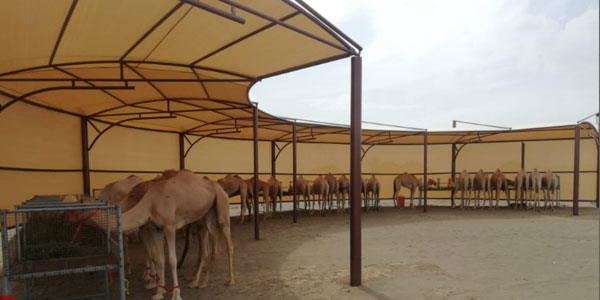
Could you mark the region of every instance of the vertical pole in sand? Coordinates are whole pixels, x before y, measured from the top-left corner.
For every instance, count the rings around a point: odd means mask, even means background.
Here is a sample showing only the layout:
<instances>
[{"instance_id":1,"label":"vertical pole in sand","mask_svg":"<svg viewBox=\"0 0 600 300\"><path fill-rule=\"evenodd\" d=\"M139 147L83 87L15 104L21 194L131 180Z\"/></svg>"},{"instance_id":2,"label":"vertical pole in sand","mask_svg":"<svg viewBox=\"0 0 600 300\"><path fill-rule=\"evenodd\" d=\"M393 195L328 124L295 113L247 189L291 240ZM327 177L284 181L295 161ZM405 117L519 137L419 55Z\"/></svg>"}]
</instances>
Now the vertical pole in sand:
<instances>
[{"instance_id":1,"label":"vertical pole in sand","mask_svg":"<svg viewBox=\"0 0 600 300\"><path fill-rule=\"evenodd\" d=\"M427 193L428 183L427 185L428 175L427 167L428 153L428 133L426 130L424 133L424 173L423 196L424 202L423 211L427 213L427 202L428 198Z\"/></svg>"},{"instance_id":2,"label":"vertical pole in sand","mask_svg":"<svg viewBox=\"0 0 600 300\"><path fill-rule=\"evenodd\" d=\"M274 178L276 174L276 143L275 141L271 141L271 174Z\"/></svg>"},{"instance_id":3,"label":"vertical pole in sand","mask_svg":"<svg viewBox=\"0 0 600 300\"><path fill-rule=\"evenodd\" d=\"M573 215L578 217L579 191L579 179L580 157L580 129L579 124L575 128L574 151L574 169L573 200Z\"/></svg>"},{"instance_id":4,"label":"vertical pole in sand","mask_svg":"<svg viewBox=\"0 0 600 300\"><path fill-rule=\"evenodd\" d=\"M89 156L88 125L87 127L88 117L86 116L81 116L81 142L82 164L83 186L83 194L90 196L94 196L90 194L91 189L90 188L90 175Z\"/></svg>"},{"instance_id":5,"label":"vertical pole in sand","mask_svg":"<svg viewBox=\"0 0 600 300\"><path fill-rule=\"evenodd\" d=\"M293 184L292 182L293 188L293 223L297 223L297 205L298 199L296 183L297 179L297 148L296 127L296 123L295 120L292 124L293 146Z\"/></svg>"},{"instance_id":6,"label":"vertical pole in sand","mask_svg":"<svg viewBox=\"0 0 600 300\"><path fill-rule=\"evenodd\" d=\"M361 101L362 89L361 85L362 79L362 60L360 56L356 56L351 58L351 127L350 172L351 170L350 199L351 216L350 223L350 282L351 286L361 286L361 200L360 196L361 190L361 142L362 137L361 124Z\"/></svg>"},{"instance_id":7,"label":"vertical pole in sand","mask_svg":"<svg viewBox=\"0 0 600 300\"><path fill-rule=\"evenodd\" d=\"M454 143L452 144L452 148L451 155L452 153L451 168L451 177L453 182L455 182L456 168L456 159L457 151L456 144ZM455 207L454 194L454 188L451 192L451 207Z\"/></svg>"},{"instance_id":8,"label":"vertical pole in sand","mask_svg":"<svg viewBox=\"0 0 600 300\"><path fill-rule=\"evenodd\" d=\"M258 206L259 199L258 190L259 180L259 176L258 147L258 103L254 103L253 112L253 151L254 173L253 196L254 222L255 240L260 240L259 227L259 221L258 212L259 204Z\"/></svg>"}]
</instances>

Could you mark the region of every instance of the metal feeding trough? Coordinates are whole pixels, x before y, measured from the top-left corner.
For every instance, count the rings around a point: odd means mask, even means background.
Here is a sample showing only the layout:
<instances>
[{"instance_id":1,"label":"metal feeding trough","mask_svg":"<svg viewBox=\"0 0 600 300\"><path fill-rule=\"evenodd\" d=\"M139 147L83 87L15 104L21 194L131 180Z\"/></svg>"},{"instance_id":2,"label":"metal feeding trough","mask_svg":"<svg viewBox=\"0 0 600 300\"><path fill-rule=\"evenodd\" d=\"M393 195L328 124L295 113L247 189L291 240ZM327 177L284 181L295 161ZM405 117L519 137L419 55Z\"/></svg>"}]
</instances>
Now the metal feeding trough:
<instances>
[{"instance_id":1,"label":"metal feeding trough","mask_svg":"<svg viewBox=\"0 0 600 300\"><path fill-rule=\"evenodd\" d=\"M77 274L91 274L104 273L104 289L99 288L89 295L73 295L79 286L83 284L89 287L102 286L101 279L90 280L91 276L84 276L85 281L71 281L72 287L66 287L69 292L66 299L73 298L101 298L110 299L111 295L125 300L125 281L122 228L120 207L99 202L90 203L60 202L60 196L37 196L11 210L3 210L1 215L3 267L3 295L11 296L11 281L24 281L23 295L26 300L38 288L39 278ZM111 294L110 287L118 284L118 291ZM119 275L113 277L113 271ZM52 296L45 293L44 297Z\"/></svg>"}]
</instances>

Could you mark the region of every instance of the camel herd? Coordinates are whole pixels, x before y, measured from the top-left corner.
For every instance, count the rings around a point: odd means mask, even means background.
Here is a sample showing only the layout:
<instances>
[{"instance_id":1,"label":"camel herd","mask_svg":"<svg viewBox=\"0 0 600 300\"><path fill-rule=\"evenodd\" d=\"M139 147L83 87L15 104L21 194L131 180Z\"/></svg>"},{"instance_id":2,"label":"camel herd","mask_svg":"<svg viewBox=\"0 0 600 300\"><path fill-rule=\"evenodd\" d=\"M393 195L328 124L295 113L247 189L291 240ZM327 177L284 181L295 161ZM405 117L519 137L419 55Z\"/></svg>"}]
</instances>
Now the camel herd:
<instances>
[{"instance_id":1,"label":"camel herd","mask_svg":"<svg viewBox=\"0 0 600 300\"><path fill-rule=\"evenodd\" d=\"M536 168L527 174L522 168L516 175L514 181L508 179L498 168L490 177L481 169L473 176L465 170L460 173L456 180L449 179L449 186L453 188L454 194L460 190L461 192L461 204L457 207L471 207L471 200L473 200L473 207L478 208L486 206L486 200L489 200L489 208L498 207L501 192L503 191L505 195L508 207L512 206L515 208L523 207L524 208L530 207L536 210L540 208L540 193L542 193L544 198L544 203L543 207L548 207L547 202L550 202L549 207L553 210L553 202L558 199L558 192L560 181L559 177L548 170L546 173L542 174ZM509 187L513 186L515 190L515 195L513 204L511 206L511 200L509 196ZM494 206L493 202L494 198L496 201ZM475 197L472 197L472 192ZM481 194L483 191L483 198ZM533 203L528 204L529 201Z\"/></svg>"},{"instance_id":2,"label":"camel herd","mask_svg":"<svg viewBox=\"0 0 600 300\"><path fill-rule=\"evenodd\" d=\"M157 288L152 300L163 299L166 292L173 292L172 300L181 300L178 280L175 236L177 230L189 225L197 234L199 247L197 259L193 273L185 277L190 282L189 287L206 287L210 274L219 251L220 238L225 239L229 261L229 277L226 285L234 284L233 265L233 246L230 231L229 198L240 195L241 215L240 222L244 222L246 212L250 219L256 218L258 212L252 209L254 201L262 194L265 208L264 220L276 211L278 201L281 212L283 191L282 184L273 175L266 182L258 180L258 195L254 195L254 178L244 179L237 175L227 175L216 182L187 170L167 170L153 180L145 181L134 175L106 185L97 199L122 207L122 229L124 233L137 232L144 246L147 258L144 273L147 289ZM472 175L464 169L455 180L449 178L449 186L454 195L461 191L461 202L458 207L484 207L489 199L489 208L498 206L501 191L505 193L508 206L512 206L507 189L512 185L515 189L514 207L528 207L528 201L532 201L531 207L539 209L540 193L544 193L544 208L549 200L552 209L551 194L556 197L560 179L549 170L543 175L535 169L528 174L522 168L512 182L498 169L489 177L482 169ZM304 200L304 209L314 212L345 212L351 183L344 174L337 178L330 173L315 178L311 183L301 175L297 177L295 188L300 201ZM381 185L374 175L367 179L361 178L361 195L365 209L379 210ZM413 174L404 173L395 177L393 183L393 200L397 197L404 186L410 193L410 207L413 207L414 192L423 190L425 184ZM174 288L168 289L165 284L165 266L170 268ZM103 220L97 216L89 215L91 220L101 225ZM430 178L426 184L428 188L438 184ZM163 249L166 240L167 254ZM293 185L287 192L293 193Z\"/></svg>"}]
</instances>

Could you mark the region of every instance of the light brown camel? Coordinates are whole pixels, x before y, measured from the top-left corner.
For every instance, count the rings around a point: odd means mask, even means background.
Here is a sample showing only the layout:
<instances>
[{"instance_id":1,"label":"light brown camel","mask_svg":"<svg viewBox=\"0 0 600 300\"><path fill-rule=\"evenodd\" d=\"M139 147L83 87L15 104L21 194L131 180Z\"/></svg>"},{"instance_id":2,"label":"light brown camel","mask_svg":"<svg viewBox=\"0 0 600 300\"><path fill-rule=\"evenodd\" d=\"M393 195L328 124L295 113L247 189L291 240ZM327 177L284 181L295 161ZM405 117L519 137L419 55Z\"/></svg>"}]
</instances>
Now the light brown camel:
<instances>
[{"instance_id":1,"label":"light brown camel","mask_svg":"<svg viewBox=\"0 0 600 300\"><path fill-rule=\"evenodd\" d=\"M340 198L341 206L341 211L344 212L345 210L345 200L348 195L348 199L349 197L349 191L350 183L348 179L345 175L342 175L338 180L338 188L340 195L339 200ZM338 201L338 211L340 211L340 204Z\"/></svg>"},{"instance_id":2,"label":"light brown camel","mask_svg":"<svg viewBox=\"0 0 600 300\"><path fill-rule=\"evenodd\" d=\"M143 181L142 179L135 175L131 175L127 177L127 178L107 184L101 191L98 197L98 199L104 202L115 205L120 203L131 190L135 186Z\"/></svg>"},{"instance_id":3,"label":"light brown camel","mask_svg":"<svg viewBox=\"0 0 600 300\"><path fill-rule=\"evenodd\" d=\"M364 204L364 208L365 210L368 206L367 199L367 181L369 181L361 177L361 194ZM351 206L350 201L350 197L349 200L349 209Z\"/></svg>"},{"instance_id":4,"label":"light brown camel","mask_svg":"<svg viewBox=\"0 0 600 300\"><path fill-rule=\"evenodd\" d=\"M314 210L314 201L318 201L319 207L321 213L325 213L327 196L329 193L329 186L326 179L323 176L319 175L314 181L312 185L313 204L311 210Z\"/></svg>"},{"instance_id":5,"label":"light brown camel","mask_svg":"<svg viewBox=\"0 0 600 300\"><path fill-rule=\"evenodd\" d=\"M271 176L267 182L267 183L269 187L269 192L272 203L272 206L273 212L276 212L277 204L277 198L279 198L280 210L281 213L282 211L282 204L283 188L281 182L280 182L273 176Z\"/></svg>"},{"instance_id":6,"label":"light brown camel","mask_svg":"<svg viewBox=\"0 0 600 300\"><path fill-rule=\"evenodd\" d=\"M554 200L553 198L558 196L557 190L559 186L559 180L558 176L554 174L548 169L545 174L542 176L542 180L541 187L544 193L544 208L548 207L547 206L547 202L550 201L550 209L554 210L553 204ZM551 196L552 193L552 198Z\"/></svg>"},{"instance_id":7,"label":"light brown camel","mask_svg":"<svg viewBox=\"0 0 600 300\"><path fill-rule=\"evenodd\" d=\"M266 220L269 215L270 211L270 188L268 184L262 180L258 179L258 193L260 194L255 197L253 194L254 192L254 177L246 180L247 185L248 189L248 194L252 200L250 202L253 206L253 201L259 201L259 195L262 193L265 206L264 220ZM258 215L258 211L254 211L252 215L252 220L254 220L254 217Z\"/></svg>"},{"instance_id":8,"label":"light brown camel","mask_svg":"<svg viewBox=\"0 0 600 300\"><path fill-rule=\"evenodd\" d=\"M529 186L529 182L527 179L527 175L522 167L515 177L515 208L522 207L527 208L527 194ZM518 201L520 197L520 202Z\"/></svg>"},{"instance_id":9,"label":"light brown camel","mask_svg":"<svg viewBox=\"0 0 600 300\"><path fill-rule=\"evenodd\" d=\"M305 209L308 209L309 201L310 200L309 185L307 181L301 176L303 175L299 175L296 179L296 192L298 199L299 200L300 200L300 196L303 196L304 201L305 205ZM291 194L293 191L293 185L290 185L288 192Z\"/></svg>"},{"instance_id":10,"label":"light brown camel","mask_svg":"<svg viewBox=\"0 0 600 300\"><path fill-rule=\"evenodd\" d=\"M380 184L379 182L375 177L373 173L371 177L367 182L366 189L367 199L367 203L369 202L369 198L370 198L372 205L372 209L377 210L379 210L380 192ZM367 207L364 209L368 209L368 205Z\"/></svg>"},{"instance_id":11,"label":"light brown camel","mask_svg":"<svg viewBox=\"0 0 600 300\"><path fill-rule=\"evenodd\" d=\"M224 219L222 211L229 209L227 195L217 183L206 180L188 170L182 170L171 178L151 184L139 203L123 214L122 221L123 232L130 232L149 222L155 226L155 243L151 245L154 251L153 259L157 269L157 275L159 287L152 299L163 299L168 289L165 288L164 267L165 261L163 239L158 237L164 234L168 247L168 260L172 275L172 279L174 287L172 300L181 300L177 274L177 263L175 239L176 230L201 219L205 216L212 207L216 205L218 223L226 238L230 260L229 265L229 284L233 284L233 266L232 261L233 247L231 242L229 220ZM227 207L221 207L221 203L227 203Z\"/></svg>"},{"instance_id":12,"label":"light brown camel","mask_svg":"<svg viewBox=\"0 0 600 300\"><path fill-rule=\"evenodd\" d=\"M328 206L328 211L331 211L333 204L333 197L335 194L338 207L337 207L339 211L339 186L337 178L330 173L329 173L324 177L328 184L329 188L329 190L327 196L327 200L326 202Z\"/></svg>"},{"instance_id":13,"label":"light brown camel","mask_svg":"<svg viewBox=\"0 0 600 300\"><path fill-rule=\"evenodd\" d=\"M210 274L214 266L217 257L219 253L219 237L224 237L227 243L228 239L223 230L219 230L219 218L229 222L229 204L228 199L221 198L217 200L216 204L210 210L203 218L194 224L196 228L199 246L195 273L190 277L191 281L188 287L193 288L203 288L207 286ZM226 285L233 284L233 272L230 270L230 278ZM206 268L204 276L201 281L200 277L205 266ZM229 263L232 264L232 254L230 252Z\"/></svg>"},{"instance_id":14,"label":"light brown camel","mask_svg":"<svg viewBox=\"0 0 600 300\"><path fill-rule=\"evenodd\" d=\"M244 223L245 211L247 211L250 219L251 212L251 208L249 206L248 193L248 189L247 182L237 175L227 174L225 177L217 180L219 184L228 195L229 197L233 197L239 195L240 199L241 212L240 223Z\"/></svg>"},{"instance_id":15,"label":"light brown camel","mask_svg":"<svg viewBox=\"0 0 600 300\"><path fill-rule=\"evenodd\" d=\"M499 203L499 199L500 191L504 190L506 196L507 202L507 206L510 206L510 200L508 196L508 185L507 180L503 173L498 169L497 169L491 177L490 180L490 190L495 192L496 204L493 208L497 208ZM492 204L490 200L490 207L492 207Z\"/></svg>"},{"instance_id":16,"label":"light brown camel","mask_svg":"<svg viewBox=\"0 0 600 300\"><path fill-rule=\"evenodd\" d=\"M488 175L481 169L474 175L472 189L474 191L474 195L476 199L475 204L476 207L485 207L485 203L486 199L490 199L490 204L491 202L490 179ZM480 203L481 199L482 199L481 194L483 190L483 203Z\"/></svg>"},{"instance_id":17,"label":"light brown camel","mask_svg":"<svg viewBox=\"0 0 600 300\"><path fill-rule=\"evenodd\" d=\"M423 189L423 185L422 181L415 176L406 172L402 174L395 177L393 184L393 198L394 207L397 207L397 203L396 201L397 197L400 192L401 188L404 187L408 188L410 192L410 203L409 205L412 209L414 206L413 202L414 198L414 194L419 188ZM419 190L419 197L420 199L421 190Z\"/></svg>"},{"instance_id":18,"label":"light brown camel","mask_svg":"<svg viewBox=\"0 0 600 300\"><path fill-rule=\"evenodd\" d=\"M464 208L466 205L467 209L470 205L471 199L472 183L472 179L471 175L466 171L468 170L463 170L459 175L455 182L454 189L454 195L456 195L457 191L461 189L461 203L459 207ZM467 194L466 203L465 202L465 193Z\"/></svg>"},{"instance_id":19,"label":"light brown camel","mask_svg":"<svg viewBox=\"0 0 600 300\"><path fill-rule=\"evenodd\" d=\"M537 168L533 168L535 169L530 173L529 174L528 178L529 184L530 189L529 190L530 195L529 196L530 201L533 201L532 207L533 209L537 209L539 205L540 197L540 193L542 186L542 174L539 173Z\"/></svg>"}]
</instances>

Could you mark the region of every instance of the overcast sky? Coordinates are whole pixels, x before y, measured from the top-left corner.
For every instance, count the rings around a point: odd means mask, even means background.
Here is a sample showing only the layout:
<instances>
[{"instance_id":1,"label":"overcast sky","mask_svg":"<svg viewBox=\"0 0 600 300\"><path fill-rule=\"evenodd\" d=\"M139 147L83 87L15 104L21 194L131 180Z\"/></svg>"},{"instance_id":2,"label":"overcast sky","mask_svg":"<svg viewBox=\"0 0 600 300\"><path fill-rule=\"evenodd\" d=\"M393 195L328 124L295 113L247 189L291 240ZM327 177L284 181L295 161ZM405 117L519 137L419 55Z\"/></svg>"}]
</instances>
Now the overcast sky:
<instances>
[{"instance_id":1,"label":"overcast sky","mask_svg":"<svg viewBox=\"0 0 600 300\"><path fill-rule=\"evenodd\" d=\"M598 2L590 0L496 0L492 1L470 0L306 0L310 5L363 46L363 120L434 129L450 127L453 119L509 126L522 126L552 123L572 123L599 110L599 19ZM258 101L261 110L280 116L349 124L349 97L350 60L340 61L299 71L265 80L251 90L251 100Z\"/></svg>"}]
</instances>

